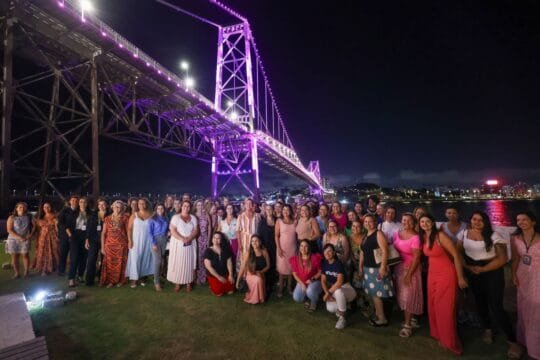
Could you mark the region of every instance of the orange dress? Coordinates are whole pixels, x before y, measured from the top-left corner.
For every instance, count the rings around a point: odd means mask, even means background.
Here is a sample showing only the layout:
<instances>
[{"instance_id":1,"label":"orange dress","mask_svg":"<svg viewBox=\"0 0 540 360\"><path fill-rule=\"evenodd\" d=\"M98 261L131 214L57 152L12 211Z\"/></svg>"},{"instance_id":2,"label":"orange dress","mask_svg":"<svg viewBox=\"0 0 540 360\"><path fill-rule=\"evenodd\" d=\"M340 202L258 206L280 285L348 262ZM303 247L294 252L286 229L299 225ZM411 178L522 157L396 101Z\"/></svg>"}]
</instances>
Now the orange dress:
<instances>
[{"instance_id":1,"label":"orange dress","mask_svg":"<svg viewBox=\"0 0 540 360\"><path fill-rule=\"evenodd\" d=\"M105 235L103 247L105 253L103 260L99 286L113 284L122 284L126 283L126 267L128 255L128 239L127 232L128 228L129 216L125 214L116 222L114 222L111 215L104 219L103 228Z\"/></svg>"},{"instance_id":2,"label":"orange dress","mask_svg":"<svg viewBox=\"0 0 540 360\"><path fill-rule=\"evenodd\" d=\"M56 226L57 218L54 216L48 219L44 218L37 220L37 225L39 228L39 233L36 245L36 253L32 269L38 272L50 274L58 268L59 260L59 241L57 228Z\"/></svg>"},{"instance_id":3,"label":"orange dress","mask_svg":"<svg viewBox=\"0 0 540 360\"><path fill-rule=\"evenodd\" d=\"M437 340L443 346L456 354L461 355L463 351L461 343L457 333L456 315L457 277L455 267L449 256L438 242L439 241L435 240L431 250L426 242L423 248L424 253L429 259L427 286L428 315L430 326L430 335Z\"/></svg>"}]
</instances>

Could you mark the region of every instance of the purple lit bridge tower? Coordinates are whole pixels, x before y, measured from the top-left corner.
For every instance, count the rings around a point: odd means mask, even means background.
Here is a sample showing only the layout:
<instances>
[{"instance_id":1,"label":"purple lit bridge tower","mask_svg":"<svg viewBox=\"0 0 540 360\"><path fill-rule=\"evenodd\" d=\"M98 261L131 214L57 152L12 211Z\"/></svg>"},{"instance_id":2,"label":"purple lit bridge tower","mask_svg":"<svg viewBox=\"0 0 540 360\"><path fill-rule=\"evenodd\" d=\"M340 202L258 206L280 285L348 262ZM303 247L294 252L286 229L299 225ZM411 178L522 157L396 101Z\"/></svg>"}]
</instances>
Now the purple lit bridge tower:
<instances>
[{"instance_id":1,"label":"purple lit bridge tower","mask_svg":"<svg viewBox=\"0 0 540 360\"><path fill-rule=\"evenodd\" d=\"M311 162L307 168L300 161L284 124L247 19L221 3L214 1L188 1L189 5L204 4L227 17L228 21L220 22L197 15L181 6L181 0L156 0L164 5L217 27L218 41L215 98L211 101L193 89L187 81L166 68L104 23L84 7L87 2L76 0L9 0L0 2L0 18L2 77L0 85L1 103L0 206L5 210L14 188L38 191L42 194L54 192L62 197L67 191L90 192L97 197L100 193L99 138L105 137L208 163L212 177L212 196L216 197L234 181L240 183L251 196L259 197L259 164L264 163L300 179L309 185L314 194L324 193L318 162Z\"/></svg>"}]
</instances>

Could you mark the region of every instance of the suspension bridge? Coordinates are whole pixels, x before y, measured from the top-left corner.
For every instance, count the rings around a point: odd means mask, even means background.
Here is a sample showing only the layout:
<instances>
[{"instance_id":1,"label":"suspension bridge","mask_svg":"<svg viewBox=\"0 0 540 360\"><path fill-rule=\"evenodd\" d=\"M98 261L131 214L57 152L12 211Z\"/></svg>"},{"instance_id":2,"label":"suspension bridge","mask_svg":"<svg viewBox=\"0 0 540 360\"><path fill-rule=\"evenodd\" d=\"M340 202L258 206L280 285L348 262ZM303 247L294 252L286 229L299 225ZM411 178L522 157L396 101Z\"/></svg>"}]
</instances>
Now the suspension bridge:
<instances>
[{"instance_id":1,"label":"suspension bridge","mask_svg":"<svg viewBox=\"0 0 540 360\"><path fill-rule=\"evenodd\" d=\"M215 198L233 182L237 182L253 197L259 197L261 162L293 176L308 184L313 194L321 195L324 191L318 161L310 161L306 168L296 152L279 109L247 18L220 2L209 0L208 4L227 16L228 21L218 22L187 10L177 0L155 0L171 10L193 17L215 28L218 35L214 101L210 100L194 89L187 79L166 68L98 18L84 6L85 1L67 0L8 0L0 4L3 70L1 86L2 104L2 125L0 178L1 204L5 211L13 184L29 189L41 189L41 195L53 191L61 196L64 189L88 190L95 196L100 194L99 136L106 137L180 156L208 162L211 179L211 194Z\"/></svg>"}]
</instances>

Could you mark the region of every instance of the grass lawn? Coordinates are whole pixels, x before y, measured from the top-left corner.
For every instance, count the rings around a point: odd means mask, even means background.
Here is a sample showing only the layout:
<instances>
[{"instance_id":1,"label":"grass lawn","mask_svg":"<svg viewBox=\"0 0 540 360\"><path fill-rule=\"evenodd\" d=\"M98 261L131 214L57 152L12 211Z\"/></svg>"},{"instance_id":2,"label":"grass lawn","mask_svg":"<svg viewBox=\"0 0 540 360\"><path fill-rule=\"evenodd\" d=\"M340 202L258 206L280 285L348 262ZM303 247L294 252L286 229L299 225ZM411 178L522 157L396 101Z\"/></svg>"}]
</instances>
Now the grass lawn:
<instances>
[{"instance_id":1,"label":"grass lawn","mask_svg":"<svg viewBox=\"0 0 540 360\"><path fill-rule=\"evenodd\" d=\"M156 293L152 286L134 289L125 286L121 288L76 287L80 299L63 307L32 312L32 320L36 334L46 336L51 359L240 359L247 358L270 359L455 359L452 354L440 348L429 336L429 331L424 319L421 327L409 340L398 337L402 315L395 312L391 319L391 325L385 328L372 328L357 311L349 317L349 326L343 331L334 330L336 318L321 307L313 314L308 313L288 296L281 299L272 297L267 304L254 306L243 303L241 294L219 298L212 296L207 287L196 287L192 293L173 293L171 284L166 284L163 293ZM35 274L27 279L11 280L11 271L0 270L0 295L15 292L23 292L28 296L40 289L67 290L67 281L55 275L44 277ZM494 345L484 345L479 337L482 331L475 329L461 329L461 335L464 342L465 359L505 359L506 345L503 335L497 334ZM0 262L7 262L8 258L1 244Z\"/></svg>"}]
</instances>

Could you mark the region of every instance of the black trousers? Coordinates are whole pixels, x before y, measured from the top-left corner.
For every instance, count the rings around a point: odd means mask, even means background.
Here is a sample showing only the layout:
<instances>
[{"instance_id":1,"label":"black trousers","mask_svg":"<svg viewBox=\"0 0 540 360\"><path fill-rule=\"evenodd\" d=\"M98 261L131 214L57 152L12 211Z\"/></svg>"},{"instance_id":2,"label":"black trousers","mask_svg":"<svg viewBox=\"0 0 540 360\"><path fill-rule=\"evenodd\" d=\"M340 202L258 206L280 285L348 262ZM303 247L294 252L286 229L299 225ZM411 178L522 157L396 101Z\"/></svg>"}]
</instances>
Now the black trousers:
<instances>
[{"instance_id":1,"label":"black trousers","mask_svg":"<svg viewBox=\"0 0 540 360\"><path fill-rule=\"evenodd\" d=\"M505 286L504 267L498 269L476 275L468 272L469 284L474 295L478 313L484 329L493 329L490 313L504 332L509 342L516 342L516 336L508 315L503 307L504 290Z\"/></svg>"},{"instance_id":2,"label":"black trousers","mask_svg":"<svg viewBox=\"0 0 540 360\"><path fill-rule=\"evenodd\" d=\"M65 274L66 270L66 268L67 260L70 248L70 239L66 237L62 237L60 240L60 250L59 263L58 270L61 275Z\"/></svg>"},{"instance_id":3,"label":"black trousers","mask_svg":"<svg viewBox=\"0 0 540 360\"><path fill-rule=\"evenodd\" d=\"M86 285L91 286L94 284L96 273L98 273L100 269L97 268L97 264L100 254L101 243L99 238L94 240L95 241L90 240L90 247L88 251L88 255L86 269Z\"/></svg>"},{"instance_id":4,"label":"black trousers","mask_svg":"<svg viewBox=\"0 0 540 360\"><path fill-rule=\"evenodd\" d=\"M88 251L85 248L86 231L75 230L71 238L69 251L70 253L70 265L68 277L69 280L73 280L76 276L83 277L85 270Z\"/></svg>"}]
</instances>

